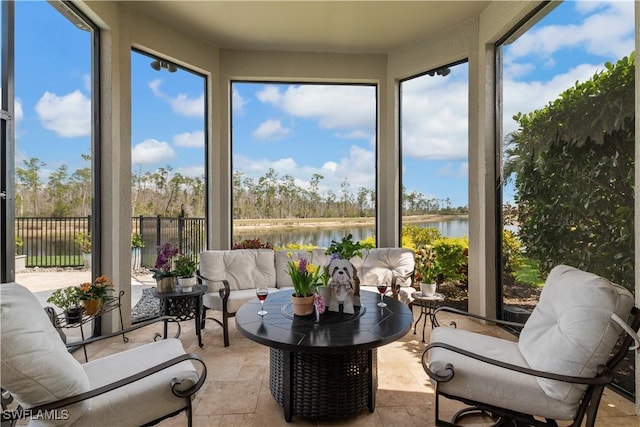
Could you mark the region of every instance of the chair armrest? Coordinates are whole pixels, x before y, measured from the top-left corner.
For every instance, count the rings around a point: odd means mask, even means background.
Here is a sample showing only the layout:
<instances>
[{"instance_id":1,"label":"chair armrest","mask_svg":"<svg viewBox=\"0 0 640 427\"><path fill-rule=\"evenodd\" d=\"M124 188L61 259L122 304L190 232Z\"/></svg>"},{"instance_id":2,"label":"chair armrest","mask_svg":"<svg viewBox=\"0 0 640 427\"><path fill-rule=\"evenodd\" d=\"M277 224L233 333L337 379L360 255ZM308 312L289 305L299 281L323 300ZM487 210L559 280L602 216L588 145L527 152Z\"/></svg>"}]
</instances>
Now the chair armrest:
<instances>
[{"instance_id":1,"label":"chair armrest","mask_svg":"<svg viewBox=\"0 0 640 427\"><path fill-rule=\"evenodd\" d=\"M203 385L207 375L207 369L205 364L199 356L190 353L178 356L162 363L120 380L80 394L34 407L25 410L21 408L9 411L3 411L2 417L3 421L8 420L4 417L10 417L11 421L21 419L31 414L54 410L80 402L94 397L117 389L145 378L153 374L185 361L189 360L198 362L201 366L201 372L197 382L192 386L185 390L179 391L180 380L176 378L172 379L169 385L174 395L183 399L196 393Z\"/></svg>"},{"instance_id":2,"label":"chair armrest","mask_svg":"<svg viewBox=\"0 0 640 427\"><path fill-rule=\"evenodd\" d=\"M444 306L437 308L434 312L434 319L439 312L449 312L468 317L492 323L498 325L508 326L517 328L521 329L525 326L523 323L508 321L501 320L487 317L471 313L451 307Z\"/></svg>"},{"instance_id":3,"label":"chair armrest","mask_svg":"<svg viewBox=\"0 0 640 427\"><path fill-rule=\"evenodd\" d=\"M230 286L227 280L223 279L219 280L210 279L200 274L199 270L196 275L199 284L203 284L203 282L222 283L223 287L219 289L219 293L221 298L225 301L229 298L231 290L230 291Z\"/></svg>"},{"instance_id":4,"label":"chair armrest","mask_svg":"<svg viewBox=\"0 0 640 427\"><path fill-rule=\"evenodd\" d=\"M427 361L427 353L433 348L439 347L491 365L500 367L509 370L532 376L565 382L578 384L595 385L604 385L610 383L613 379L613 373L605 365L599 365L596 377L577 377L542 371L515 365L483 356L449 344L440 342L435 342L429 344L423 353L421 362L424 370L434 381L446 382L452 379L455 374L455 367L450 363L445 364L444 371L435 372L430 370Z\"/></svg>"}]
</instances>

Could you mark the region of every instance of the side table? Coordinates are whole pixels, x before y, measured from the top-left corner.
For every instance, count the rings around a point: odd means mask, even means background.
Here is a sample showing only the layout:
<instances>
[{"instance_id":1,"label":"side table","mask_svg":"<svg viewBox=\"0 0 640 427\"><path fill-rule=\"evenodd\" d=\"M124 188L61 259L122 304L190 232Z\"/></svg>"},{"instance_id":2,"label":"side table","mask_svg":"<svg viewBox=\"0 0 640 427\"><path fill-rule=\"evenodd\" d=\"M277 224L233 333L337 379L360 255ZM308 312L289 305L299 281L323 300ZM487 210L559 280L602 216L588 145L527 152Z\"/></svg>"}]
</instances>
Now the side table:
<instances>
[{"instance_id":1,"label":"side table","mask_svg":"<svg viewBox=\"0 0 640 427\"><path fill-rule=\"evenodd\" d=\"M436 292L432 296L428 296L420 292L415 292L411 295L414 299L412 304L421 308L420 315L414 325L414 336L416 332L417 325L424 315L422 337L422 342L425 342L425 332L427 317L431 320L432 328L438 326L437 321L434 315L435 311L445 299L444 295Z\"/></svg>"},{"instance_id":2,"label":"side table","mask_svg":"<svg viewBox=\"0 0 640 427\"><path fill-rule=\"evenodd\" d=\"M174 317L176 321L180 322L195 319L196 334L198 337L198 345L203 348L201 333L201 321L203 306L203 302L202 298L208 289L206 285L193 285L192 291L184 292L158 293L156 288L152 289L152 295L160 300L160 307L161 315ZM168 320L164 320L164 338L167 339L168 327Z\"/></svg>"}]
</instances>

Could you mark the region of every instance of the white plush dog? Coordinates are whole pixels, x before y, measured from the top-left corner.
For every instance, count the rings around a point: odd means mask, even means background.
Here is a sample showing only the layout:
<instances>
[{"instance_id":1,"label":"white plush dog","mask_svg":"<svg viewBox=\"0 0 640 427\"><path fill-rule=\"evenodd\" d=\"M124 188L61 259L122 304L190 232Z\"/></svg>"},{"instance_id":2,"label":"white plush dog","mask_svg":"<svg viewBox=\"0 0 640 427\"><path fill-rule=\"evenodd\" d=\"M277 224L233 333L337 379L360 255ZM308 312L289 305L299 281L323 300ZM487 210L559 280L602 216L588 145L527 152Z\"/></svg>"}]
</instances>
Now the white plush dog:
<instances>
[{"instance_id":1,"label":"white plush dog","mask_svg":"<svg viewBox=\"0 0 640 427\"><path fill-rule=\"evenodd\" d=\"M337 258L331 261L328 268L329 276L331 277L330 286L330 300L327 307L331 311L339 312L339 305L343 303L343 312L349 314L354 314L354 299L359 300L359 281L355 267L347 260Z\"/></svg>"}]
</instances>

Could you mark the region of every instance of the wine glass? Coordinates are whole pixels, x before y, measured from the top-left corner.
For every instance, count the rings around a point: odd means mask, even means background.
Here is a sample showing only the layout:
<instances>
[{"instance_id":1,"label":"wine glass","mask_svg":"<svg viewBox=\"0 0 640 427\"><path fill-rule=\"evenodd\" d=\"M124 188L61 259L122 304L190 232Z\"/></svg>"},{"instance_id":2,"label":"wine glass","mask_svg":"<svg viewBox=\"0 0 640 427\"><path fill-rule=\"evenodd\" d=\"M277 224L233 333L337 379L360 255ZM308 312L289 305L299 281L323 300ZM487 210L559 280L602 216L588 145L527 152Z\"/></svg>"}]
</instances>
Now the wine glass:
<instances>
[{"instance_id":1,"label":"wine glass","mask_svg":"<svg viewBox=\"0 0 640 427\"><path fill-rule=\"evenodd\" d=\"M377 306L382 308L387 306L387 305L383 300L384 295L387 289L387 285L386 282L379 281L377 284L377 288L380 294L380 302L377 303Z\"/></svg>"},{"instance_id":2,"label":"wine glass","mask_svg":"<svg viewBox=\"0 0 640 427\"><path fill-rule=\"evenodd\" d=\"M268 288L263 286L256 288L256 294L261 304L261 308L259 312L257 314L261 316L267 315L267 311L264 310L264 302L266 299L268 295Z\"/></svg>"}]
</instances>

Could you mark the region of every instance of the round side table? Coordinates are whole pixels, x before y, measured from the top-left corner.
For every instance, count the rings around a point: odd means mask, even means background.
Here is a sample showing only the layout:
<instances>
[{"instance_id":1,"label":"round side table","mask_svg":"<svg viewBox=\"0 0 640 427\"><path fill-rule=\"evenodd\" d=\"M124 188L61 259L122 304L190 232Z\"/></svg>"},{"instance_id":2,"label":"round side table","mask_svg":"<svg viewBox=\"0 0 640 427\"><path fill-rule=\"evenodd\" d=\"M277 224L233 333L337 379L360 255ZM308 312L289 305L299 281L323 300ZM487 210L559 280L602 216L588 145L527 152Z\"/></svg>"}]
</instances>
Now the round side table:
<instances>
[{"instance_id":1,"label":"round side table","mask_svg":"<svg viewBox=\"0 0 640 427\"><path fill-rule=\"evenodd\" d=\"M428 317L432 323L432 328L438 326L437 321L434 315L435 310L440 306L442 302L446 299L444 295L436 292L432 296L428 296L420 292L415 292L411 295L414 299L412 305L420 307L420 315L414 325L414 336L416 333L417 325L424 315L422 337L422 342L425 342L425 331L427 319Z\"/></svg>"}]
</instances>

